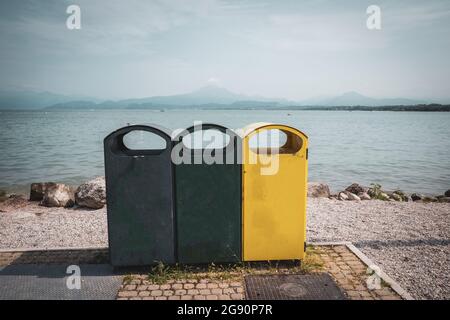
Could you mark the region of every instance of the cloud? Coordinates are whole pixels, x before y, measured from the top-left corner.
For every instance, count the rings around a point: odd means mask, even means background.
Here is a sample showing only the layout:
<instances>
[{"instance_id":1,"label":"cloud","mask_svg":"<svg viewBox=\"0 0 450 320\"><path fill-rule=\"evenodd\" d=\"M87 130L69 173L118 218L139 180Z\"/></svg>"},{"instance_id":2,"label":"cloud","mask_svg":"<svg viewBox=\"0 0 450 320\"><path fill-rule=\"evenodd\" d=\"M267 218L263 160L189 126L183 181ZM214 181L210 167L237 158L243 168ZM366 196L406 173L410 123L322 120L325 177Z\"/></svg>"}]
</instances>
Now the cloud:
<instances>
[{"instance_id":1,"label":"cloud","mask_svg":"<svg viewBox=\"0 0 450 320\"><path fill-rule=\"evenodd\" d=\"M212 85L216 85L220 84L220 79L219 79L215 77L212 77L207 80L207 84Z\"/></svg>"}]
</instances>

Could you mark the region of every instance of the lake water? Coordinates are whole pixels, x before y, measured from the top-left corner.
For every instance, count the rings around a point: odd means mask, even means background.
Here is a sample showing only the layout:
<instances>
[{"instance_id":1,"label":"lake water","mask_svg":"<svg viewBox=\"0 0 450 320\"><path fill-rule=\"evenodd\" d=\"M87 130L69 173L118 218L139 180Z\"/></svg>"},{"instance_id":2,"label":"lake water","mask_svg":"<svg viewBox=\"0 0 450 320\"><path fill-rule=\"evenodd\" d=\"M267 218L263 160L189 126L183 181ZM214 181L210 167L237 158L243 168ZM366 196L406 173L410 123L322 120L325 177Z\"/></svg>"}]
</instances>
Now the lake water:
<instances>
[{"instance_id":1,"label":"lake water","mask_svg":"<svg viewBox=\"0 0 450 320\"><path fill-rule=\"evenodd\" d=\"M310 140L309 155L309 181L326 181L335 192L355 181L364 184L379 183L386 189L400 189L411 192L420 192L428 194L441 194L450 187L450 113L382 112L308 111L267 111L245 110L234 111L190 110L164 112L145 110L104 110L100 111L60 111L0 112L0 188L12 191L26 191L31 182L54 181L76 185L94 176L104 175L103 160L103 138L112 131L127 124L156 123L172 129L190 127L194 121L213 122L235 129L245 126L253 122L278 122L296 127L308 135Z\"/></svg>"}]
</instances>

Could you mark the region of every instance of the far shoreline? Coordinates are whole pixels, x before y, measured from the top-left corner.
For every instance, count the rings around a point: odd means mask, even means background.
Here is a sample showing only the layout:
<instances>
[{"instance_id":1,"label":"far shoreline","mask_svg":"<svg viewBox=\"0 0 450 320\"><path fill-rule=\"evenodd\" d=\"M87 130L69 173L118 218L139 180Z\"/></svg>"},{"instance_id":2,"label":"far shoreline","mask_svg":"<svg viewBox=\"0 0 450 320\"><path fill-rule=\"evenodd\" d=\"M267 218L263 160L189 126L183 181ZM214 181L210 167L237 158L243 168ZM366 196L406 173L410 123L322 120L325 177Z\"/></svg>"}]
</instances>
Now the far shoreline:
<instances>
[{"instance_id":1,"label":"far shoreline","mask_svg":"<svg viewBox=\"0 0 450 320\"><path fill-rule=\"evenodd\" d=\"M49 107L33 109L21 108L13 109L0 107L0 112L59 112L102 111L152 111L157 112L195 110L214 111L344 111L348 112L359 111L373 112L371 111L382 112L450 112L450 105L432 104L425 104L423 105L405 105L383 106L272 106L242 107L230 105L206 105L176 106L166 105L147 107L141 106L123 107L109 107L98 108L91 106L71 108L72 107Z\"/></svg>"}]
</instances>

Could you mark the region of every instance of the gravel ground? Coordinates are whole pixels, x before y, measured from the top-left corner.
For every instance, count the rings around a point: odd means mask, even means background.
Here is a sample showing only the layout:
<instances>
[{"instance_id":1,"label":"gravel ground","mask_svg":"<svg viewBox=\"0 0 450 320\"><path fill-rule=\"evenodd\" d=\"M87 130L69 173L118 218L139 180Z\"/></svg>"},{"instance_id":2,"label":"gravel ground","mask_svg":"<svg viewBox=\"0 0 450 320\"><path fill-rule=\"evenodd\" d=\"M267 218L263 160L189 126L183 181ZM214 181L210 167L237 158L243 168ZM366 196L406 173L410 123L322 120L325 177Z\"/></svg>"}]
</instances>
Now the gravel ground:
<instances>
[{"instance_id":1,"label":"gravel ground","mask_svg":"<svg viewBox=\"0 0 450 320\"><path fill-rule=\"evenodd\" d=\"M7 212L0 212L0 248L35 248L68 247L107 246L107 229L106 208L98 210L70 209L58 208L48 208L32 203L25 207L11 210L7 210Z\"/></svg>"},{"instance_id":2,"label":"gravel ground","mask_svg":"<svg viewBox=\"0 0 450 320\"><path fill-rule=\"evenodd\" d=\"M384 202L376 200L359 202L330 200L325 198L317 199L309 198L308 203L308 241L351 241L414 297L420 299L450 299L450 204L438 203L412 203ZM46 208L33 204L29 204L24 207L12 208L3 208L4 212L0 212L0 248L30 248L107 246L106 209L93 210Z\"/></svg>"},{"instance_id":3,"label":"gravel ground","mask_svg":"<svg viewBox=\"0 0 450 320\"><path fill-rule=\"evenodd\" d=\"M375 200L358 202L348 201L343 201L323 199L308 199L308 229L307 233L309 241L351 241L415 298L420 299L450 299L450 204L440 203L411 203L387 202Z\"/></svg>"}]
</instances>

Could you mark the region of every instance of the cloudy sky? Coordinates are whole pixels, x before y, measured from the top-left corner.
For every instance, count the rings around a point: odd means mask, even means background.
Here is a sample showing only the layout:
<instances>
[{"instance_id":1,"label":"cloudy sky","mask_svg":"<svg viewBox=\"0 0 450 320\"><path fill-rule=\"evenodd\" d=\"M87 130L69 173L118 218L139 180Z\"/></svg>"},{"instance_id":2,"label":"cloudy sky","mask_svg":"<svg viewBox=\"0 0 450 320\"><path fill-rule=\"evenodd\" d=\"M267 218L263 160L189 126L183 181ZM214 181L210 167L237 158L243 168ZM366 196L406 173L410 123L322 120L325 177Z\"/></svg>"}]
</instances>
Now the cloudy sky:
<instances>
[{"instance_id":1,"label":"cloudy sky","mask_svg":"<svg viewBox=\"0 0 450 320\"><path fill-rule=\"evenodd\" d=\"M69 1L55 0L27 1L1 0L0 5L0 88L30 89L111 99L165 95L188 92L208 84L217 84L235 92L296 100L355 91L374 97L395 97L445 99L450 98L450 1L383 1L379 0L363 1L308 0L278 1L173 0L156 1L86 0ZM66 7L75 3L81 7L81 30L68 30L66 26ZM382 30L368 30L366 26L367 8L372 3L381 7Z\"/></svg>"}]
</instances>

